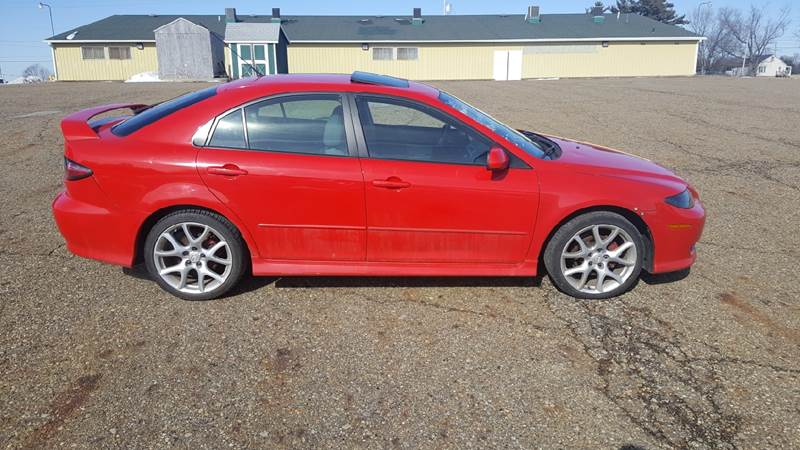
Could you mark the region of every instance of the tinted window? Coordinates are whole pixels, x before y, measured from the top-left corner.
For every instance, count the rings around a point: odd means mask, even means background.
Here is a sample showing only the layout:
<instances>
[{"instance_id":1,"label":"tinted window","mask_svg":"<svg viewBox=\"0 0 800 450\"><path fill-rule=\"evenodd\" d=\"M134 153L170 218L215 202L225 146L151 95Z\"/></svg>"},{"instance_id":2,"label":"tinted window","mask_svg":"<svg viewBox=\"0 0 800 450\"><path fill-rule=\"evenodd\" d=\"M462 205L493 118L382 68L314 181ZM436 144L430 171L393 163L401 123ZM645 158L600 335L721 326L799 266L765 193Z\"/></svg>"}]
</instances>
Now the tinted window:
<instances>
[{"instance_id":1,"label":"tinted window","mask_svg":"<svg viewBox=\"0 0 800 450\"><path fill-rule=\"evenodd\" d=\"M439 97L442 102L455 109L481 124L508 140L527 153L534 157L541 158L545 157L545 152L541 145L538 144L518 131L498 121L487 114L453 96L441 91Z\"/></svg>"},{"instance_id":2,"label":"tinted window","mask_svg":"<svg viewBox=\"0 0 800 450\"><path fill-rule=\"evenodd\" d=\"M342 104L338 94L312 94L300 96L285 97L267 100L246 107L245 112L248 142L250 149L258 150L343 156L348 154L344 124Z\"/></svg>"},{"instance_id":3,"label":"tinted window","mask_svg":"<svg viewBox=\"0 0 800 450\"><path fill-rule=\"evenodd\" d=\"M370 156L374 158L477 165L485 165L488 152L492 144L479 134L462 124L430 108L407 101L385 98L359 96L357 100L359 115Z\"/></svg>"},{"instance_id":4,"label":"tinted window","mask_svg":"<svg viewBox=\"0 0 800 450\"><path fill-rule=\"evenodd\" d=\"M187 94L183 96L157 104L137 114L112 128L112 132L118 136L127 136L145 126L155 122L179 110L190 106L215 95L217 87L213 87Z\"/></svg>"},{"instance_id":5,"label":"tinted window","mask_svg":"<svg viewBox=\"0 0 800 450\"><path fill-rule=\"evenodd\" d=\"M241 109L237 109L219 120L216 126L212 137L208 145L214 147L237 148L247 148L242 117L242 113Z\"/></svg>"}]
</instances>

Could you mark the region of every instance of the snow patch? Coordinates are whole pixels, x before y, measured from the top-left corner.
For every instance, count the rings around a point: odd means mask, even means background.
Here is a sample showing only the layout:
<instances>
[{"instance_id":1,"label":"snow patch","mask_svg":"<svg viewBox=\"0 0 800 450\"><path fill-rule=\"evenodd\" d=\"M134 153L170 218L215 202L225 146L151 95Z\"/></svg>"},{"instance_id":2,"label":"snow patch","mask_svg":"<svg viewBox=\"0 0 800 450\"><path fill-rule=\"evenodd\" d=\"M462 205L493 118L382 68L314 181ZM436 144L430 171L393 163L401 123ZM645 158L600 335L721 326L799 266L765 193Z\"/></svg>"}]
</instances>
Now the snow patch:
<instances>
[{"instance_id":1,"label":"snow patch","mask_svg":"<svg viewBox=\"0 0 800 450\"><path fill-rule=\"evenodd\" d=\"M157 72L141 72L143 73L138 73L132 76L128 80L124 81L127 83L144 82L158 82L163 80L160 80Z\"/></svg>"},{"instance_id":2,"label":"snow patch","mask_svg":"<svg viewBox=\"0 0 800 450\"><path fill-rule=\"evenodd\" d=\"M20 84L39 83L44 81L41 77L37 76L23 76L12 80L7 83L10 84Z\"/></svg>"}]
</instances>

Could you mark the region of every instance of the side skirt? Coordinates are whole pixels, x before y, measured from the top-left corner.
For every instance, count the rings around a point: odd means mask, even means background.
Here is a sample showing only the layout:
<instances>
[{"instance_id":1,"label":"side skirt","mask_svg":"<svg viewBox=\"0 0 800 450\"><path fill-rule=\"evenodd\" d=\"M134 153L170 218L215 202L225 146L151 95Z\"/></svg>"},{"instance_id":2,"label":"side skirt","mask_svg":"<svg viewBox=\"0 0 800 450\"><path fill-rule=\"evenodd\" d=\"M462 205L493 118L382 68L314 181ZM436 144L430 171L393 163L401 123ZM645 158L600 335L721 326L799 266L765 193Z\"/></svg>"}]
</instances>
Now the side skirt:
<instances>
[{"instance_id":1,"label":"side skirt","mask_svg":"<svg viewBox=\"0 0 800 450\"><path fill-rule=\"evenodd\" d=\"M252 262L252 271L254 275L265 276L438 276L537 276L536 260L527 260L519 264L453 263L416 263L345 261L310 261L266 260L254 258Z\"/></svg>"}]
</instances>

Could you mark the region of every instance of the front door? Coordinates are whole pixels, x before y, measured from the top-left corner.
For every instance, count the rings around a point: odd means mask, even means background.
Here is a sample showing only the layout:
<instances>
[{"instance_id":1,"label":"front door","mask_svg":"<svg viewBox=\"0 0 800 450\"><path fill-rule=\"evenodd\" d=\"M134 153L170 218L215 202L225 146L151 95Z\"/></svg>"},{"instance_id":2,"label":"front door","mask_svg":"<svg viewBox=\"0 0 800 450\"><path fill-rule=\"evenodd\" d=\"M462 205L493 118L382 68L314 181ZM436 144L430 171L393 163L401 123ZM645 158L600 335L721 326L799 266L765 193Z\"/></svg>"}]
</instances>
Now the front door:
<instances>
[{"instance_id":1,"label":"front door","mask_svg":"<svg viewBox=\"0 0 800 450\"><path fill-rule=\"evenodd\" d=\"M356 97L358 113L369 158L362 159L367 205L367 257L368 261L472 263L519 263L524 260L531 238L538 205L538 185L535 171L512 155L512 167L501 173L493 173L485 168L486 157L493 143L467 126L432 108L405 100L387 97L362 95Z\"/></svg>"},{"instance_id":2,"label":"front door","mask_svg":"<svg viewBox=\"0 0 800 450\"><path fill-rule=\"evenodd\" d=\"M350 155L343 107L341 96L337 94L304 94L277 97L248 105L230 112L216 122L208 144L198 152L198 169L203 179L214 195L231 209L254 236L261 258L272 260L337 261L364 261L366 242L365 205L363 179L358 158Z\"/></svg>"},{"instance_id":3,"label":"front door","mask_svg":"<svg viewBox=\"0 0 800 450\"><path fill-rule=\"evenodd\" d=\"M257 76L258 74L265 75L269 74L268 53L268 49L267 44L238 44L238 50L239 57L238 59L240 77L246 77Z\"/></svg>"}]
</instances>

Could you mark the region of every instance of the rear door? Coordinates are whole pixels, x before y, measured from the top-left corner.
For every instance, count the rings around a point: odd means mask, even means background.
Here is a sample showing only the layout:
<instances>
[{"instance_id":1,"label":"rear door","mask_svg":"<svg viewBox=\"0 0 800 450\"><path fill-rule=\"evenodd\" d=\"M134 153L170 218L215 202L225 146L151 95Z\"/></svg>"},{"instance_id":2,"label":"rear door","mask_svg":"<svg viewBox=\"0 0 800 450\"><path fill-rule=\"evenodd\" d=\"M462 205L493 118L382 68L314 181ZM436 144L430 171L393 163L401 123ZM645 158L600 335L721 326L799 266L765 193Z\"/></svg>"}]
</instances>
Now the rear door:
<instances>
[{"instance_id":1,"label":"rear door","mask_svg":"<svg viewBox=\"0 0 800 450\"><path fill-rule=\"evenodd\" d=\"M381 96L359 95L355 97L365 147L369 157L361 159L365 180L367 219L367 259L371 261L471 263L478 262L505 263L521 263L527 253L538 205L538 185L535 171L513 155L511 168L499 174L486 169L486 157L493 143L478 132L433 108L403 99Z\"/></svg>"},{"instance_id":2,"label":"rear door","mask_svg":"<svg viewBox=\"0 0 800 450\"><path fill-rule=\"evenodd\" d=\"M336 261L359 261L365 258L366 240L363 178L357 156L351 155L352 124L340 94L320 93L276 97L253 103L226 113L218 119L205 146L198 153L198 170L211 191L234 211L255 237L261 258L273 260Z\"/></svg>"}]
</instances>

